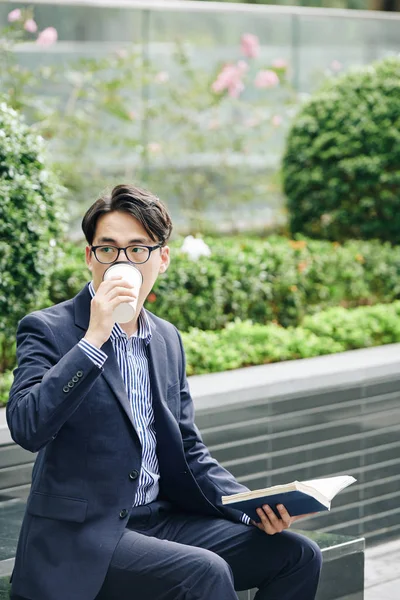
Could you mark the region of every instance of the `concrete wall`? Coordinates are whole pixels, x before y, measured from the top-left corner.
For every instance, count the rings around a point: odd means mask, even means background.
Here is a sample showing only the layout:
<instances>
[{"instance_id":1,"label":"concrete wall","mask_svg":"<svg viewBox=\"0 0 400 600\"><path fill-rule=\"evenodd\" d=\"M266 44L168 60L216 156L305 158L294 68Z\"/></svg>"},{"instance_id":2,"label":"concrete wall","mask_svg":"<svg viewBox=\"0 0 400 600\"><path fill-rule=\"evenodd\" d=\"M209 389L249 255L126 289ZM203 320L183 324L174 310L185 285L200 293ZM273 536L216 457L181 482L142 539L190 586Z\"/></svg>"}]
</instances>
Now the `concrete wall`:
<instances>
[{"instance_id":1,"label":"concrete wall","mask_svg":"<svg viewBox=\"0 0 400 600\"><path fill-rule=\"evenodd\" d=\"M196 408L196 421L212 454L244 484L253 489L287 482L341 474L352 474L358 482L334 498L331 513L323 513L302 522L302 528L357 537L364 536L372 543L381 539L400 535L400 344L353 351L340 354L255 367L215 374L191 377L189 381ZM34 455L16 446L11 440L2 409L0 413L0 494L2 498L27 496Z\"/></svg>"},{"instance_id":2,"label":"concrete wall","mask_svg":"<svg viewBox=\"0 0 400 600\"><path fill-rule=\"evenodd\" d=\"M212 454L245 485L252 489L300 480L350 473L358 481L334 499L331 512L318 515L302 522L302 528L356 536L365 536L371 543L400 534L400 344L370 349L357 350L340 354L249 368L223 373L192 377L190 383L197 411L197 423Z\"/></svg>"}]
</instances>

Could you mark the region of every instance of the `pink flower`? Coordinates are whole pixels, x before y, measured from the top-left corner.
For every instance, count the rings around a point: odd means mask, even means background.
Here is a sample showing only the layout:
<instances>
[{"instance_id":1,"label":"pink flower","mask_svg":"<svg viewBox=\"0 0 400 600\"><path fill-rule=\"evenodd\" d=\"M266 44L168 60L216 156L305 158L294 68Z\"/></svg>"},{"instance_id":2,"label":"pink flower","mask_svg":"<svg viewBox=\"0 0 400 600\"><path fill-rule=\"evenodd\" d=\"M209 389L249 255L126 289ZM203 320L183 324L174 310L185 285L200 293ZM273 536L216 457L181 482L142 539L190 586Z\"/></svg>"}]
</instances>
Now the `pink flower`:
<instances>
[{"instance_id":1,"label":"pink flower","mask_svg":"<svg viewBox=\"0 0 400 600\"><path fill-rule=\"evenodd\" d=\"M337 60L333 60L330 66L332 70L337 72L338 71L342 69L342 64Z\"/></svg>"},{"instance_id":2,"label":"pink flower","mask_svg":"<svg viewBox=\"0 0 400 600\"><path fill-rule=\"evenodd\" d=\"M28 19L25 23L24 25L24 29L28 32L32 33L36 33L38 29L38 27L36 23L33 19Z\"/></svg>"},{"instance_id":3,"label":"pink flower","mask_svg":"<svg viewBox=\"0 0 400 600\"><path fill-rule=\"evenodd\" d=\"M280 126L280 125L282 122L282 117L279 115L274 115L272 119L272 124L276 127Z\"/></svg>"},{"instance_id":4,"label":"pink flower","mask_svg":"<svg viewBox=\"0 0 400 600\"><path fill-rule=\"evenodd\" d=\"M58 38L58 34L56 29L53 27L49 27L40 32L36 41L38 45L45 46L49 46L56 42Z\"/></svg>"},{"instance_id":5,"label":"pink flower","mask_svg":"<svg viewBox=\"0 0 400 600\"><path fill-rule=\"evenodd\" d=\"M160 71L162 72L157 73L155 77L155 81L158 83L165 83L169 80L169 76L168 72L164 71Z\"/></svg>"},{"instance_id":6,"label":"pink flower","mask_svg":"<svg viewBox=\"0 0 400 600\"><path fill-rule=\"evenodd\" d=\"M215 81L212 85L212 89L217 93L220 93L229 87L233 81L235 81L238 75L237 70L237 66L232 64L225 65Z\"/></svg>"},{"instance_id":7,"label":"pink flower","mask_svg":"<svg viewBox=\"0 0 400 600\"><path fill-rule=\"evenodd\" d=\"M217 93L220 93L228 89L228 94L232 97L238 97L244 89L244 84L242 80L242 76L249 66L243 61L239 61L236 65L230 64L225 65L212 85L212 90Z\"/></svg>"},{"instance_id":8,"label":"pink flower","mask_svg":"<svg viewBox=\"0 0 400 600\"><path fill-rule=\"evenodd\" d=\"M257 88L268 88L277 86L279 83L279 78L277 74L273 71L269 70L264 70L258 72L255 79L254 84Z\"/></svg>"},{"instance_id":9,"label":"pink flower","mask_svg":"<svg viewBox=\"0 0 400 600\"><path fill-rule=\"evenodd\" d=\"M19 9L13 9L8 15L8 21L10 22L14 22L20 20L21 16L21 10Z\"/></svg>"},{"instance_id":10,"label":"pink flower","mask_svg":"<svg viewBox=\"0 0 400 600\"><path fill-rule=\"evenodd\" d=\"M228 93L230 97L234 98L238 98L244 89L244 85L242 81L238 80L236 81L231 83L231 84L228 88Z\"/></svg>"},{"instance_id":11,"label":"pink flower","mask_svg":"<svg viewBox=\"0 0 400 600\"><path fill-rule=\"evenodd\" d=\"M241 50L244 55L249 58L256 58L260 52L260 48L259 41L258 37L252 34L247 33L242 35L241 40Z\"/></svg>"},{"instance_id":12,"label":"pink flower","mask_svg":"<svg viewBox=\"0 0 400 600\"><path fill-rule=\"evenodd\" d=\"M248 68L248 64L245 61L241 60L237 62L237 68L240 74L242 75L246 72Z\"/></svg>"},{"instance_id":13,"label":"pink flower","mask_svg":"<svg viewBox=\"0 0 400 600\"><path fill-rule=\"evenodd\" d=\"M281 69L286 70L288 66L286 59L279 58L275 60L274 60L272 64L273 67L277 69Z\"/></svg>"}]
</instances>

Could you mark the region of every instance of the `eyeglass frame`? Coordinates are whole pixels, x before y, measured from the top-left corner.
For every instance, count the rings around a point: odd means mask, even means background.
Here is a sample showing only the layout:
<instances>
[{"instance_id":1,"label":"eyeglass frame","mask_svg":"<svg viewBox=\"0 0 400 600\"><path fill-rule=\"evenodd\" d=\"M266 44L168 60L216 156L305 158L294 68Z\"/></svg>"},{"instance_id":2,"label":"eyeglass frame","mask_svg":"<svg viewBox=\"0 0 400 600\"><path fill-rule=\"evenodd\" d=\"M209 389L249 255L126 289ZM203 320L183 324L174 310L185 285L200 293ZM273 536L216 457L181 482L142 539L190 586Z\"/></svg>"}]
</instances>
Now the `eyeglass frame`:
<instances>
[{"instance_id":1,"label":"eyeglass frame","mask_svg":"<svg viewBox=\"0 0 400 600\"><path fill-rule=\"evenodd\" d=\"M119 258L121 250L123 250L126 258L130 263L135 264L145 264L150 258L153 251L159 248L163 247L163 244L159 244L154 246L148 246L140 244L131 244L126 247L119 247L112 245L102 244L95 246L90 246L90 249L93 253L97 261L101 264L114 264ZM137 247L146 248L149 252L148 258L142 262L135 262L129 259L127 253L127 249L131 247ZM112 262L106 263L99 260L96 254L97 249L102 247L115 248L118 252L117 257Z\"/></svg>"}]
</instances>

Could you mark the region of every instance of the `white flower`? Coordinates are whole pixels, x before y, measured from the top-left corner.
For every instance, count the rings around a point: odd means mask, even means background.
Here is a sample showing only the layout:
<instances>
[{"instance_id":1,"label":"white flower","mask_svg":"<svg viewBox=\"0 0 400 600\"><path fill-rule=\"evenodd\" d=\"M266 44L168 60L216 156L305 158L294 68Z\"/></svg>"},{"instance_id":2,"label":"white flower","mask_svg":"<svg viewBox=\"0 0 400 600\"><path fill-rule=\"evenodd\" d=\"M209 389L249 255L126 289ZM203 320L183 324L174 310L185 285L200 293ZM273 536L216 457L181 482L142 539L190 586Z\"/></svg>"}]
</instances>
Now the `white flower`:
<instances>
[{"instance_id":1,"label":"white flower","mask_svg":"<svg viewBox=\"0 0 400 600\"><path fill-rule=\"evenodd\" d=\"M186 253L190 259L196 261L202 256L211 256L211 251L207 244L202 239L194 238L191 234L184 239L183 244L181 248L181 252Z\"/></svg>"}]
</instances>

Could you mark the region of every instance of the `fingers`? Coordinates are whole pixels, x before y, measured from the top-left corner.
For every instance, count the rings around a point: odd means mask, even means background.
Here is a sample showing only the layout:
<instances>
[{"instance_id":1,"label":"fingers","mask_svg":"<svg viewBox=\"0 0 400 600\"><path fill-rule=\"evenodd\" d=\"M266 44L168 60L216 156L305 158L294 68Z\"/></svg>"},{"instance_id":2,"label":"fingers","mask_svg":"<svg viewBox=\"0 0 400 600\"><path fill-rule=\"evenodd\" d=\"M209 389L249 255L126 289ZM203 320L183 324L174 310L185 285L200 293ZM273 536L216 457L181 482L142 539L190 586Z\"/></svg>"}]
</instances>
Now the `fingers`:
<instances>
[{"instance_id":1,"label":"fingers","mask_svg":"<svg viewBox=\"0 0 400 600\"><path fill-rule=\"evenodd\" d=\"M115 286L124 287L129 288L127 287L132 287L132 284L121 276L122 275L114 275L112 276L106 280L101 282L99 286L99 290L101 288L105 290L109 290L114 288Z\"/></svg>"},{"instance_id":2,"label":"fingers","mask_svg":"<svg viewBox=\"0 0 400 600\"><path fill-rule=\"evenodd\" d=\"M265 505L261 508L257 509L257 513L260 518L261 523L254 523L257 527L264 530L267 534L272 535L279 533L290 526L292 519L287 511L283 505L278 505L277 509L278 509L281 519L279 519L268 505Z\"/></svg>"},{"instance_id":3,"label":"fingers","mask_svg":"<svg viewBox=\"0 0 400 600\"><path fill-rule=\"evenodd\" d=\"M286 528L290 527L292 520L291 516L283 505L279 504L278 506L277 504L277 508L281 517L282 523L284 524L284 528Z\"/></svg>"},{"instance_id":4,"label":"fingers","mask_svg":"<svg viewBox=\"0 0 400 600\"><path fill-rule=\"evenodd\" d=\"M111 300L117 297L122 296L132 296L136 298L138 294L138 292L135 288L131 287L127 288L128 287L122 287L118 286L109 291L106 295L108 300Z\"/></svg>"},{"instance_id":5,"label":"fingers","mask_svg":"<svg viewBox=\"0 0 400 600\"><path fill-rule=\"evenodd\" d=\"M257 513L260 518L264 530L268 535L273 535L282 531L283 529L283 525L273 512L271 508L267 505L265 505L261 508L257 509Z\"/></svg>"},{"instance_id":6,"label":"fingers","mask_svg":"<svg viewBox=\"0 0 400 600\"><path fill-rule=\"evenodd\" d=\"M109 301L119 296L133 296L135 299L138 295L138 290L129 283L124 280L111 280L104 282L99 287L98 291L96 295L100 298L105 298Z\"/></svg>"}]
</instances>

